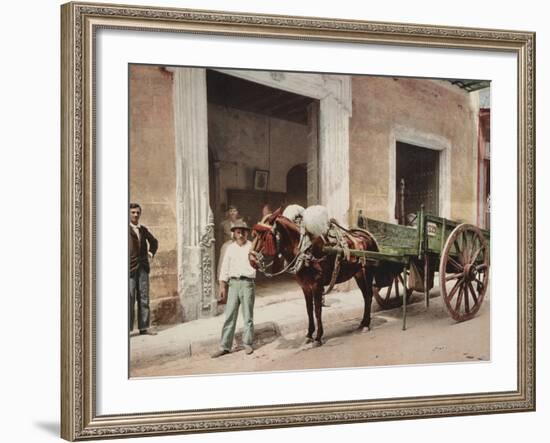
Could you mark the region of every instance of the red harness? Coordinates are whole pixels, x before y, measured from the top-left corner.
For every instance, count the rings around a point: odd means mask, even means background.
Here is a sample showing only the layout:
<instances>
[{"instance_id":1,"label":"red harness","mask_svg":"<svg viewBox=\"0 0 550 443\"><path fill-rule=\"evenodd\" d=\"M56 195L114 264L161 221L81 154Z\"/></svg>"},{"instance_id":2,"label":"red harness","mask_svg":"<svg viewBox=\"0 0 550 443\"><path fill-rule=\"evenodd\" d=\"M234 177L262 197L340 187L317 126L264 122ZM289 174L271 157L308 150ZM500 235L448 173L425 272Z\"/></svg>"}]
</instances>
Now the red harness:
<instances>
[{"instance_id":1,"label":"red harness","mask_svg":"<svg viewBox=\"0 0 550 443\"><path fill-rule=\"evenodd\" d=\"M262 250L264 255L270 256L274 256L277 254L274 235L272 231L272 227L264 224L256 224L253 228L254 232L262 239Z\"/></svg>"}]
</instances>

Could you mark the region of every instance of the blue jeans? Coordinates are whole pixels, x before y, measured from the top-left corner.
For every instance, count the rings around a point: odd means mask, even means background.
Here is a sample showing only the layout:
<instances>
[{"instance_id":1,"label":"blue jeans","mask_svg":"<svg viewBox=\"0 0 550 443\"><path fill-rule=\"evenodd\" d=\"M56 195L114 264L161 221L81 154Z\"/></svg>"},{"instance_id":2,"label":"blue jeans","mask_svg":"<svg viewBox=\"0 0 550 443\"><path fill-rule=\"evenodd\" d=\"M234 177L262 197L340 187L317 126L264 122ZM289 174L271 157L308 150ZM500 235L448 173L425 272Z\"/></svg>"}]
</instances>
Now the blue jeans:
<instances>
[{"instance_id":1,"label":"blue jeans","mask_svg":"<svg viewBox=\"0 0 550 443\"><path fill-rule=\"evenodd\" d=\"M138 327L141 333L149 328L150 319L149 296L149 274L145 271L139 268L129 279L129 331L132 331L134 323L134 308L136 301L136 296L137 294L138 312Z\"/></svg>"},{"instance_id":2,"label":"blue jeans","mask_svg":"<svg viewBox=\"0 0 550 443\"><path fill-rule=\"evenodd\" d=\"M238 316L239 305L241 309L243 317L243 344L252 346L254 335L253 312L255 296L254 292L255 288L255 284L253 280L242 280L230 279L229 284L227 304L225 310L225 319L223 327L220 348L229 351L231 350Z\"/></svg>"}]
</instances>

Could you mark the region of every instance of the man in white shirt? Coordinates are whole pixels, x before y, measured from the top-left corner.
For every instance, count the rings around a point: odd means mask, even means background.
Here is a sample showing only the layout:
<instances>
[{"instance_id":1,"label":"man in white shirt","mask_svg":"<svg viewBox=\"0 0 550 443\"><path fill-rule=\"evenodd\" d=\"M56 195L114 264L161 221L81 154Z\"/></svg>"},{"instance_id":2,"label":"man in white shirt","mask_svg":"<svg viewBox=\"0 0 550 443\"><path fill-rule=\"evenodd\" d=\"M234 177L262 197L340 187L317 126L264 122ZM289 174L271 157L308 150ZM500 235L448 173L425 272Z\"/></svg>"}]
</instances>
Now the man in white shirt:
<instances>
[{"instance_id":1,"label":"man in white shirt","mask_svg":"<svg viewBox=\"0 0 550 443\"><path fill-rule=\"evenodd\" d=\"M231 228L234 240L226 249L222 262L219 279L220 287L220 303L227 303L225 311L225 319L221 336L220 349L212 355L213 359L231 352L239 308L242 304L243 320L243 342L246 355L252 354L253 350L252 345L254 336L253 313L256 270L250 266L248 256L252 245L248 238L250 229L244 221L237 221Z\"/></svg>"},{"instance_id":2,"label":"man in white shirt","mask_svg":"<svg viewBox=\"0 0 550 443\"><path fill-rule=\"evenodd\" d=\"M227 213L227 218L222 222L220 226L222 231L223 241L219 254L218 266L217 270L218 280L221 270L221 266L227 247L231 244L233 240L233 236L231 228L237 223L242 221L242 218L239 214L238 209L233 205L229 205Z\"/></svg>"}]
</instances>

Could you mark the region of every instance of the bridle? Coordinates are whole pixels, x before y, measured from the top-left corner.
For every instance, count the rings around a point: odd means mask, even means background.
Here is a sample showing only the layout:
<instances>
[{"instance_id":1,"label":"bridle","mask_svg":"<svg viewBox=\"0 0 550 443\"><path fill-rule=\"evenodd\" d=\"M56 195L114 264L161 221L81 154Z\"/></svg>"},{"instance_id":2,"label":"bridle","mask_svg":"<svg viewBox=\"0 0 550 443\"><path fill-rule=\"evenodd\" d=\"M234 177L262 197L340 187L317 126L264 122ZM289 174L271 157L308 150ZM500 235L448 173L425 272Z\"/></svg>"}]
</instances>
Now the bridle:
<instances>
[{"instance_id":1,"label":"bridle","mask_svg":"<svg viewBox=\"0 0 550 443\"><path fill-rule=\"evenodd\" d=\"M303 249L303 244L306 234L300 230L300 239L297 247L298 251L290 262L280 271L276 273L269 273L268 269L273 263L266 264L264 260L264 256L262 252L253 249L248 253L255 258L258 271L262 273L267 277L274 277L287 272L292 274L296 274L303 264L308 254ZM267 223L267 217L259 223L253 227L253 232L258 236L262 238L262 251L265 247L264 244L268 244L267 248L276 255L280 253L279 248L280 239L278 238L279 234L276 229L277 221L280 216L274 218L272 226ZM340 271L342 257L339 254L336 258L331 278L330 283L327 289L323 291L323 296L331 292L335 284ZM287 223L292 223L289 219ZM325 260L323 258L318 261Z\"/></svg>"},{"instance_id":2,"label":"bridle","mask_svg":"<svg viewBox=\"0 0 550 443\"><path fill-rule=\"evenodd\" d=\"M298 252L290 262L280 271L276 273L271 273L267 270L272 266L273 262L266 264L263 251L268 248L269 256L275 256L280 254L280 235L277 229L277 220L282 216L276 216L271 224L268 223L271 213L259 223L253 226L253 231L257 237L261 238L262 242L261 250L257 251L252 248L249 253L254 259L257 265L257 270L267 277L274 277L287 272L292 274L296 273L295 266L301 253L301 248L304 236L304 234L301 234L298 246Z\"/></svg>"}]
</instances>

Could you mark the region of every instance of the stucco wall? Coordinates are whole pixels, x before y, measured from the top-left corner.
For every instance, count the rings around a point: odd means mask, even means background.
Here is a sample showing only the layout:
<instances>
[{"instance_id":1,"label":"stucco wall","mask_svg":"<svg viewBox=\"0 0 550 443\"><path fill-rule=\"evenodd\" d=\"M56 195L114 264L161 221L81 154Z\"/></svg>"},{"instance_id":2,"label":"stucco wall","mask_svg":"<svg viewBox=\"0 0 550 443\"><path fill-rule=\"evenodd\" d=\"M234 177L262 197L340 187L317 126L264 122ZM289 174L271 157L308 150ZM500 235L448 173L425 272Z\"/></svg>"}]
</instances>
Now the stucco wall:
<instances>
[{"instance_id":1,"label":"stucco wall","mask_svg":"<svg viewBox=\"0 0 550 443\"><path fill-rule=\"evenodd\" d=\"M288 171L295 165L307 162L307 126L250 112L209 104L208 109L208 139L209 147L214 153L214 157L218 164L219 178L219 205L226 205L226 189L253 189L253 177L255 169L269 170L268 192L286 192L286 179ZM219 207L213 209L218 220L222 215ZM261 208L257 208L258 214Z\"/></svg>"},{"instance_id":2,"label":"stucco wall","mask_svg":"<svg viewBox=\"0 0 550 443\"><path fill-rule=\"evenodd\" d=\"M176 188L173 101L173 79L170 73L158 67L132 66L130 70L130 201L139 203L143 207L142 223L148 227L159 240L159 250L151 265L150 292L153 323L171 323L183 320L181 306L177 295ZM209 104L208 108L209 144L219 165L220 205L225 204L226 189L252 189L254 169L270 170L269 191L286 192L286 175L292 166L307 162L307 126L256 114ZM223 217L219 208L213 208L218 223Z\"/></svg>"},{"instance_id":3,"label":"stucco wall","mask_svg":"<svg viewBox=\"0 0 550 443\"><path fill-rule=\"evenodd\" d=\"M476 169L477 103L474 96L441 81L364 77L352 77L353 112L350 121L350 222L355 223L359 208L369 217L392 221L391 199L391 150L396 140L423 146L422 141L446 146L449 163L449 214L452 219L476 222ZM151 269L151 294L154 322L169 323L183 320L177 292L176 233L176 186L173 107L171 74L159 68L133 66L130 71L130 200L140 203L143 208L142 222L159 238L160 247ZM252 189L254 169L270 170L269 191L286 192L286 175L294 165L307 162L307 126L257 114L208 104L208 141L219 174L218 187L218 207L212 207L218 224L222 219L221 208L226 202L226 189ZM408 139L402 141L399 134L407 134Z\"/></svg>"},{"instance_id":4,"label":"stucco wall","mask_svg":"<svg viewBox=\"0 0 550 443\"><path fill-rule=\"evenodd\" d=\"M439 146L446 145L450 172L448 201L449 213L450 218L476 223L476 154L475 145L477 130L477 104L472 96L455 86L438 81L355 76L352 81L353 111L350 126L350 206L351 223L355 223L359 208L369 217L394 222L391 204L391 188L395 183L390 183L391 148L395 140L420 145L432 143ZM405 134L408 139L400 140L399 134ZM446 179L441 177L440 183Z\"/></svg>"},{"instance_id":5,"label":"stucco wall","mask_svg":"<svg viewBox=\"0 0 550 443\"><path fill-rule=\"evenodd\" d=\"M167 323L177 321L181 318L181 309L177 293L176 232L176 187L173 108L172 91L172 74L160 68L144 66L131 66L130 73L130 164L129 170L130 201L139 203L142 207L141 222L150 229L159 241L159 249L151 264L150 287L152 318L154 322Z\"/></svg>"}]
</instances>

